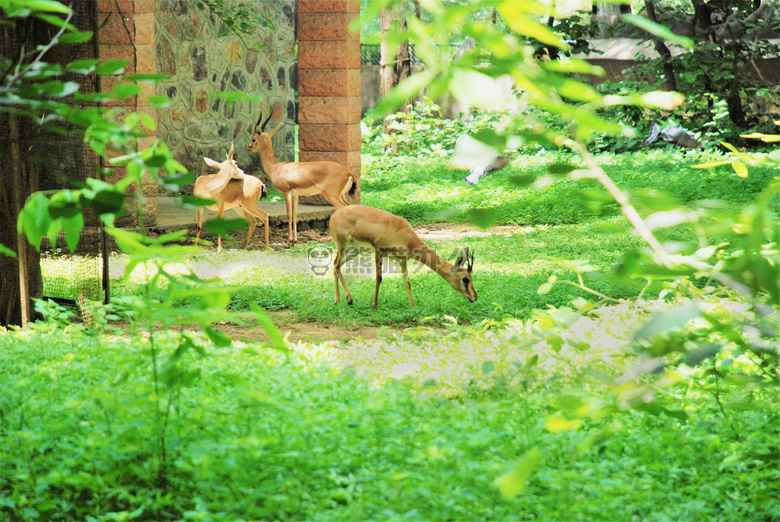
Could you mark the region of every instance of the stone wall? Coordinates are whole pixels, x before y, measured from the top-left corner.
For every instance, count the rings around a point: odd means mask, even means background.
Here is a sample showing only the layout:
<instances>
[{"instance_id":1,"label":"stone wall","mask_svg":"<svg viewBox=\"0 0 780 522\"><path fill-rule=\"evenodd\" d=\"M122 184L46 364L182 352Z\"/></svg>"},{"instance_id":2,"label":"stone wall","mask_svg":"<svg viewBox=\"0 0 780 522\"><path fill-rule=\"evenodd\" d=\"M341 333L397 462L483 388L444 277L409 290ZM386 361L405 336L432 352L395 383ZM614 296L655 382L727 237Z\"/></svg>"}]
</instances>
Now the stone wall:
<instances>
[{"instance_id":1,"label":"stone wall","mask_svg":"<svg viewBox=\"0 0 780 522\"><path fill-rule=\"evenodd\" d=\"M262 170L259 155L246 151L260 111L274 110L275 116L269 126L283 115L287 124L272 138L278 161L294 160L294 125L297 119L295 100L297 84L297 67L295 57L295 34L296 0L268 0L254 3L265 24L256 36L240 38L233 34L220 36L222 21L197 9L194 2L186 0L157 0L155 10L157 71L169 76L157 86L158 93L171 98L171 106L159 112L158 136L166 141L176 159L198 176L211 172L203 160L204 156L223 161L232 141L235 146L235 158L244 171L268 181ZM260 97L259 101L241 101L230 103L208 95L213 92L232 93L243 92Z\"/></svg>"}]
</instances>

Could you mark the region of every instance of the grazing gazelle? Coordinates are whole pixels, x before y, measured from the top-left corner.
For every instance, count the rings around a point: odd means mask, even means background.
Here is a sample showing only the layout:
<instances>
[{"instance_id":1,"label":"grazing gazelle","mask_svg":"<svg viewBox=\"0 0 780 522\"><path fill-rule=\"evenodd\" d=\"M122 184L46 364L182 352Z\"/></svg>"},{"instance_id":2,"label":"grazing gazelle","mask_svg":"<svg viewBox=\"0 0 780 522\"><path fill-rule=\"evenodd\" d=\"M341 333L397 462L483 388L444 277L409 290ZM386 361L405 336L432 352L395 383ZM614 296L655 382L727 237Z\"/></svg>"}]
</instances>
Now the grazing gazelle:
<instances>
[{"instance_id":1,"label":"grazing gazelle","mask_svg":"<svg viewBox=\"0 0 780 522\"><path fill-rule=\"evenodd\" d=\"M469 255L469 249L465 248L460 252L454 265L443 259L420 239L406 219L382 210L362 205L351 205L339 209L330 217L330 231L337 245L337 251L334 262L335 296L335 304L340 303L339 282L343 285L348 303L352 304L353 300L340 268L350 259L357 255L359 246L369 246L375 250L376 283L373 306L377 308L379 288L382 278L382 261L385 257L396 259L400 264L409 299L410 305L414 306L406 261L411 258L425 264L447 281L460 295L472 302L478 299L473 285L472 270L474 261L473 254Z\"/></svg>"},{"instance_id":2,"label":"grazing gazelle","mask_svg":"<svg viewBox=\"0 0 780 522\"><path fill-rule=\"evenodd\" d=\"M216 201L216 203L207 207L218 212L218 217L222 217L225 209L233 209L248 222L249 230L243 246L246 248L256 227L255 216L261 219L265 227L265 246L269 249L269 215L257 208L258 200L266 194L266 187L258 178L245 174L233 159L234 148L232 142L226 161L220 163L208 158L204 157L205 162L211 167L219 169L219 173L201 176L194 183L193 194L197 197ZM202 205L198 210L197 225L198 229L195 242L197 244L201 233L204 210ZM222 250L221 236L218 236L218 251Z\"/></svg>"},{"instance_id":3,"label":"grazing gazelle","mask_svg":"<svg viewBox=\"0 0 780 522\"><path fill-rule=\"evenodd\" d=\"M265 128L272 115L272 113L261 123L262 113L257 121L251 143L247 147L250 152L260 153L263 168L275 188L281 192L285 200L288 220L288 247L297 241L297 219L298 197L321 194L335 207L340 208L349 204L344 195L353 195L357 187L357 181L349 169L337 163L328 161L296 162L276 162L271 138L283 125L284 119L271 131L265 133Z\"/></svg>"}]
</instances>

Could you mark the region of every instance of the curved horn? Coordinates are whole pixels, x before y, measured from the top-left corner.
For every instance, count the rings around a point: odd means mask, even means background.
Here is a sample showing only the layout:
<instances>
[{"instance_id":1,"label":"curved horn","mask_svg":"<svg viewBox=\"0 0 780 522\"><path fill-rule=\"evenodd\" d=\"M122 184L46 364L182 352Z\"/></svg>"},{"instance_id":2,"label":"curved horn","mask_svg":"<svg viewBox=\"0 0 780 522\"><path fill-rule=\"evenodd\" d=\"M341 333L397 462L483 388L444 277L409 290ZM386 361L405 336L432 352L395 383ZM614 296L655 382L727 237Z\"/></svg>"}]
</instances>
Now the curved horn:
<instances>
[{"instance_id":1,"label":"curved horn","mask_svg":"<svg viewBox=\"0 0 780 522\"><path fill-rule=\"evenodd\" d=\"M272 115L272 113L269 113L268 117L261 124L262 116L262 112L261 112L259 117L255 126L255 130L260 133L264 132L264 130L266 126Z\"/></svg>"}]
</instances>

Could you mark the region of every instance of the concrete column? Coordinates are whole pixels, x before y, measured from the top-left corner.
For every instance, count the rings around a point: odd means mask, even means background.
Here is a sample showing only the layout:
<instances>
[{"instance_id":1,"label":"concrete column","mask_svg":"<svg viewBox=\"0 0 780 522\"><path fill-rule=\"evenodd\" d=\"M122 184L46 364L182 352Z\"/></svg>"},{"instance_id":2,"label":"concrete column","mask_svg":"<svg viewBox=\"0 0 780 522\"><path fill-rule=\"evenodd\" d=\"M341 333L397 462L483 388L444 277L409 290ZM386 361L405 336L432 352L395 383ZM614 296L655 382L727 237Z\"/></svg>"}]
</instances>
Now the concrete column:
<instances>
[{"instance_id":1,"label":"concrete column","mask_svg":"<svg viewBox=\"0 0 780 522\"><path fill-rule=\"evenodd\" d=\"M298 0L297 28L298 42L298 83L299 161L333 161L348 167L359 181L360 177L360 159L361 139L360 128L361 106L360 100L361 90L359 33L349 31L349 25L360 13L360 0ZM355 202L359 202L359 193Z\"/></svg>"}]
</instances>

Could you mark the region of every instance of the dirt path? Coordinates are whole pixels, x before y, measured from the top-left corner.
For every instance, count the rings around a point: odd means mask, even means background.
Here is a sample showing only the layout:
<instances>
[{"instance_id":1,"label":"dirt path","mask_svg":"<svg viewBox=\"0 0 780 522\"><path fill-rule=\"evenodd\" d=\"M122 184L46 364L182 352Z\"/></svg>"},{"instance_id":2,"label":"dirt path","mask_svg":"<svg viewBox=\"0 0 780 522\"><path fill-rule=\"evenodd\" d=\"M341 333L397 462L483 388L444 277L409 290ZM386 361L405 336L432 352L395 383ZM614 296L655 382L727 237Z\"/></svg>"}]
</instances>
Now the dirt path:
<instances>
[{"instance_id":1,"label":"dirt path","mask_svg":"<svg viewBox=\"0 0 780 522\"><path fill-rule=\"evenodd\" d=\"M269 314L280 331L291 342L313 342L317 343L331 341L345 343L351 340L361 338L367 340L389 338L394 334L403 332L404 328L381 326L364 326L351 328L326 322L300 322L294 320L294 313L284 311L282 312L273 312ZM269 336L261 326L246 327L230 324L217 324L214 328L235 340L260 341L270 341Z\"/></svg>"}]
</instances>

